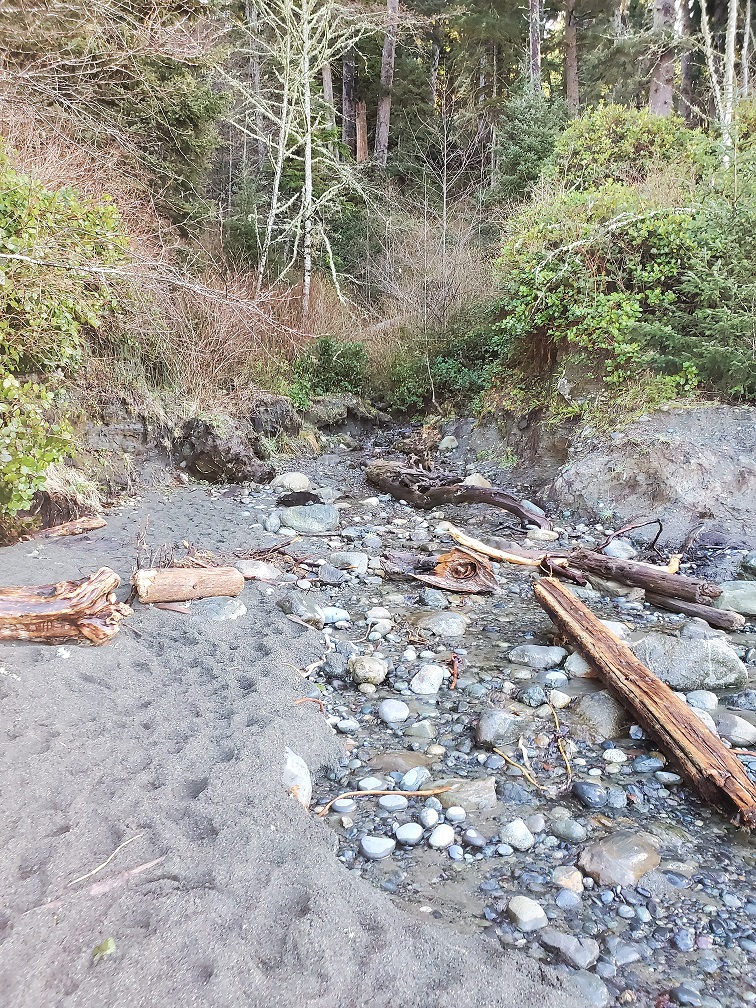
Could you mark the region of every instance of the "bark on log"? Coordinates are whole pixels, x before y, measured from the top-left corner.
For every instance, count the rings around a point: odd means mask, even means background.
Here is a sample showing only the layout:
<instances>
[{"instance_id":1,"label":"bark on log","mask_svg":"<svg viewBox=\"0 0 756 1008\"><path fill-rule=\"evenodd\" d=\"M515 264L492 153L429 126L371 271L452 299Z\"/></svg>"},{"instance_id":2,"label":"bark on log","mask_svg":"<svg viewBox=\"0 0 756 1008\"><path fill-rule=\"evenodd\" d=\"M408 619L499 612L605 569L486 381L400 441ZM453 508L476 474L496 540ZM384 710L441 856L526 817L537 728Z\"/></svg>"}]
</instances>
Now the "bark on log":
<instances>
[{"instance_id":1,"label":"bark on log","mask_svg":"<svg viewBox=\"0 0 756 1008\"><path fill-rule=\"evenodd\" d=\"M555 579L543 578L534 585L536 598L562 632L572 641L579 652L591 665L616 697L634 716L640 725L656 738L659 745L704 799L720 808L746 828L756 828L756 787L735 755L701 721L692 710L635 657L631 650L608 630L565 586Z\"/></svg>"},{"instance_id":2,"label":"bark on log","mask_svg":"<svg viewBox=\"0 0 756 1008\"><path fill-rule=\"evenodd\" d=\"M451 504L482 503L515 514L524 523L548 529L550 525L548 519L527 509L518 499L504 490L496 487L484 488L465 485L455 476L436 474L384 462L376 462L365 470L367 481L394 497L422 510L430 510Z\"/></svg>"},{"instance_id":3,"label":"bark on log","mask_svg":"<svg viewBox=\"0 0 756 1008\"><path fill-rule=\"evenodd\" d=\"M136 571L132 578L132 582L137 591L140 601L144 603L165 602L179 602L219 596L238 596L244 588L244 576L234 567L216 567L214 568L171 568L143 569Z\"/></svg>"},{"instance_id":4,"label":"bark on log","mask_svg":"<svg viewBox=\"0 0 756 1008\"><path fill-rule=\"evenodd\" d=\"M744 626L746 621L744 616L731 610L726 610L651 593L646 593L646 599L651 605L688 616L700 618L706 621L710 626L729 631L740 631Z\"/></svg>"},{"instance_id":5,"label":"bark on log","mask_svg":"<svg viewBox=\"0 0 756 1008\"><path fill-rule=\"evenodd\" d=\"M0 641L17 639L50 642L84 638L97 645L106 643L118 632L121 620L132 612L127 605L118 603L114 593L120 582L118 575L105 566L88 578L35 587L0 588Z\"/></svg>"},{"instance_id":6,"label":"bark on log","mask_svg":"<svg viewBox=\"0 0 756 1008\"><path fill-rule=\"evenodd\" d=\"M569 564L575 568L626 584L641 587L654 594L707 605L722 593L719 586L678 574L672 574L650 564L612 558L589 550L577 549L568 554Z\"/></svg>"}]
</instances>

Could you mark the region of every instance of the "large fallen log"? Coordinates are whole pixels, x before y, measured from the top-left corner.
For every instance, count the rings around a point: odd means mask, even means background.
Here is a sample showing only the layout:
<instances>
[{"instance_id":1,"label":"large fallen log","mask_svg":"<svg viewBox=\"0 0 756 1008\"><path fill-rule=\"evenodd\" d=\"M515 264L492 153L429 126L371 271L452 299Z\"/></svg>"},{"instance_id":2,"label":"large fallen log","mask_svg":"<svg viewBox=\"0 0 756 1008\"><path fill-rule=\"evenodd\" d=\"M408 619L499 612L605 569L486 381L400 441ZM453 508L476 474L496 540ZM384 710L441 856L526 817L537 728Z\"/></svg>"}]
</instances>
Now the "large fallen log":
<instances>
[{"instance_id":1,"label":"large fallen log","mask_svg":"<svg viewBox=\"0 0 756 1008\"><path fill-rule=\"evenodd\" d=\"M34 533L33 538L53 538L71 536L76 536L106 527L107 523L101 516L85 516L73 520L60 525L50 527Z\"/></svg>"},{"instance_id":2,"label":"large fallen log","mask_svg":"<svg viewBox=\"0 0 756 1008\"><path fill-rule=\"evenodd\" d=\"M172 568L138 569L132 577L132 582L142 603L179 602L214 597L239 595L244 587L244 577L235 567L194 567L184 568L170 567Z\"/></svg>"},{"instance_id":3,"label":"large fallen log","mask_svg":"<svg viewBox=\"0 0 756 1008\"><path fill-rule=\"evenodd\" d=\"M431 510L443 506L458 504L482 503L515 514L522 523L548 529L551 525L545 517L528 509L515 497L504 490L496 487L486 488L464 485L459 477L446 474L432 474L421 469L414 469L383 461L377 461L366 468L365 475L368 482L394 497L422 510Z\"/></svg>"},{"instance_id":4,"label":"large fallen log","mask_svg":"<svg viewBox=\"0 0 756 1008\"><path fill-rule=\"evenodd\" d=\"M591 665L617 698L633 715L640 725L656 739L659 745L704 799L718 807L747 829L756 828L756 784L750 780L742 763L676 694L639 661L630 649L604 626L565 586L555 579L543 578L534 585L536 598L565 636L571 640L577 650Z\"/></svg>"},{"instance_id":5,"label":"large fallen log","mask_svg":"<svg viewBox=\"0 0 756 1008\"><path fill-rule=\"evenodd\" d=\"M654 594L680 599L684 601L707 605L721 594L721 588L714 584L667 571L660 567L636 561L615 559L586 549L576 549L568 554L569 564L582 571L626 584L641 587Z\"/></svg>"},{"instance_id":6,"label":"large fallen log","mask_svg":"<svg viewBox=\"0 0 756 1008\"><path fill-rule=\"evenodd\" d=\"M668 597L647 592L645 597L650 604L656 607L687 616L700 618L706 621L710 626L727 631L740 631L744 626L746 621L744 616L736 612L705 605Z\"/></svg>"},{"instance_id":7,"label":"large fallen log","mask_svg":"<svg viewBox=\"0 0 756 1008\"><path fill-rule=\"evenodd\" d=\"M12 640L16 639L52 642L83 638L97 645L106 643L118 632L121 620L132 612L127 605L118 603L114 593L120 582L118 575L108 567L102 567L95 574L77 581L68 581L36 587L0 588L0 640Z\"/></svg>"}]
</instances>

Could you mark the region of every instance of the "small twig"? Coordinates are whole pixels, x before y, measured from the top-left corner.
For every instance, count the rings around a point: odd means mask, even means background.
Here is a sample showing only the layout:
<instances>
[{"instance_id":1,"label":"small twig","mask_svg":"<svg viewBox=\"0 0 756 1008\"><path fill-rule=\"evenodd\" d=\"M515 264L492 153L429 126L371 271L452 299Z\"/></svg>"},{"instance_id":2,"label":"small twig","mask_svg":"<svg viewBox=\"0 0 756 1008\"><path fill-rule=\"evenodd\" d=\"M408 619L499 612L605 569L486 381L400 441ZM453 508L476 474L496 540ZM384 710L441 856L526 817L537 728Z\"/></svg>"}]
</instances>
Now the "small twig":
<instances>
[{"instance_id":1,"label":"small twig","mask_svg":"<svg viewBox=\"0 0 756 1008\"><path fill-rule=\"evenodd\" d=\"M459 669L459 657L454 651L447 662L452 672L452 677L449 689L453 690L456 688Z\"/></svg>"},{"instance_id":2,"label":"small twig","mask_svg":"<svg viewBox=\"0 0 756 1008\"><path fill-rule=\"evenodd\" d=\"M303 697L294 701L294 705L299 705L308 702L312 702L319 706L322 713L325 714L325 707L323 702L321 699L313 697Z\"/></svg>"},{"instance_id":3,"label":"small twig","mask_svg":"<svg viewBox=\"0 0 756 1008\"><path fill-rule=\"evenodd\" d=\"M143 834L139 833L120 844L106 860L87 873L71 881L67 885L70 887L89 878L98 873L114 860L120 851L133 842L141 837Z\"/></svg>"},{"instance_id":4,"label":"small twig","mask_svg":"<svg viewBox=\"0 0 756 1008\"><path fill-rule=\"evenodd\" d=\"M319 818L325 816L333 804L340 799L351 797L368 796L398 795L407 797L420 796L431 796L452 790L452 786L444 786L444 787L423 791L382 790L362 791L353 791L340 794L329 801L318 814Z\"/></svg>"}]
</instances>

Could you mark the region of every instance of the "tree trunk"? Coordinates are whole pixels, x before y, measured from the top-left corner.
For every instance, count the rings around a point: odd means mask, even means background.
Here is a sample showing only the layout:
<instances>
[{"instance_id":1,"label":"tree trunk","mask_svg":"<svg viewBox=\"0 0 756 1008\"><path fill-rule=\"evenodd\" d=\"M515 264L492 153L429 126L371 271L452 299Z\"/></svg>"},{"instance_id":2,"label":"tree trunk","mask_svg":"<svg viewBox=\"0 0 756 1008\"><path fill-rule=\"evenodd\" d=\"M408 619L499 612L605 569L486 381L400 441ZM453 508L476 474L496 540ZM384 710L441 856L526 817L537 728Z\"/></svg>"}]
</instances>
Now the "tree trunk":
<instances>
[{"instance_id":1,"label":"tree trunk","mask_svg":"<svg viewBox=\"0 0 756 1008\"><path fill-rule=\"evenodd\" d=\"M722 593L718 586L701 580L691 578L684 575L674 574L652 565L635 561L615 559L589 550L579 548L566 555L570 565L581 571L642 588L655 594L685 601L708 605Z\"/></svg>"},{"instance_id":2,"label":"tree trunk","mask_svg":"<svg viewBox=\"0 0 756 1008\"><path fill-rule=\"evenodd\" d=\"M234 597L240 594L244 587L244 577L235 567L214 567L208 568L182 567L175 568L141 569L132 576L132 582L137 591L140 601L144 603L167 602L178 602L213 597Z\"/></svg>"},{"instance_id":3,"label":"tree trunk","mask_svg":"<svg viewBox=\"0 0 756 1008\"><path fill-rule=\"evenodd\" d=\"M722 94L722 137L725 147L731 149L734 141L732 129L735 98L735 58L738 12L738 5L737 0L729 0L725 45Z\"/></svg>"},{"instance_id":4,"label":"tree trunk","mask_svg":"<svg viewBox=\"0 0 756 1008\"><path fill-rule=\"evenodd\" d=\"M323 98L327 108L327 112L329 129L335 134L336 128L336 116L334 100L334 95L332 71L330 62L326 61L323 65L322 72ZM337 152L333 143L328 145L332 155L337 158Z\"/></svg>"},{"instance_id":5,"label":"tree trunk","mask_svg":"<svg viewBox=\"0 0 756 1008\"><path fill-rule=\"evenodd\" d=\"M748 61L750 57L750 46L752 27L752 13L751 0L746 0L744 27L742 50L741 55L742 78L741 89L741 98L748 98L750 85L749 78L749 66Z\"/></svg>"},{"instance_id":6,"label":"tree trunk","mask_svg":"<svg viewBox=\"0 0 756 1008\"><path fill-rule=\"evenodd\" d=\"M722 609L669 597L646 592L645 596L647 601L653 606L688 616L705 620L710 626L729 631L742 631L746 621L744 616L731 610Z\"/></svg>"},{"instance_id":7,"label":"tree trunk","mask_svg":"<svg viewBox=\"0 0 756 1008\"><path fill-rule=\"evenodd\" d=\"M740 825L750 829L756 827L756 784L749 778L744 766L713 732L705 726L690 707L638 660L629 647L612 634L565 586L551 578L544 578L535 583L535 597L563 634L571 640L584 659L588 661L619 701L650 734L703 798L737 819Z\"/></svg>"},{"instance_id":8,"label":"tree trunk","mask_svg":"<svg viewBox=\"0 0 756 1008\"><path fill-rule=\"evenodd\" d=\"M394 72L398 14L398 0L387 0L388 24L383 46L380 81L380 94L377 111L375 146L375 160L378 165L385 167L388 159L391 103Z\"/></svg>"},{"instance_id":9,"label":"tree trunk","mask_svg":"<svg viewBox=\"0 0 756 1008\"><path fill-rule=\"evenodd\" d=\"M541 94L542 84L541 61L541 0L529 0L529 80L532 91L537 94Z\"/></svg>"},{"instance_id":10,"label":"tree trunk","mask_svg":"<svg viewBox=\"0 0 756 1008\"><path fill-rule=\"evenodd\" d=\"M302 0L302 29L303 37L301 66L303 95L304 139L303 163L304 173L302 196L302 242L303 264L302 306L302 323L305 330L309 319L313 258L313 131L310 50L310 23L311 9L309 0Z\"/></svg>"},{"instance_id":11,"label":"tree trunk","mask_svg":"<svg viewBox=\"0 0 756 1008\"><path fill-rule=\"evenodd\" d=\"M355 88L356 84L356 56L354 48L350 48L343 56L342 63L342 133L343 141L355 159L357 155L356 108Z\"/></svg>"},{"instance_id":12,"label":"tree trunk","mask_svg":"<svg viewBox=\"0 0 756 1008\"><path fill-rule=\"evenodd\" d=\"M577 117L579 113L579 93L577 39L577 29L575 15L576 0L565 0L564 13L565 21L564 34L564 74L565 94L568 112L571 117Z\"/></svg>"},{"instance_id":13,"label":"tree trunk","mask_svg":"<svg viewBox=\"0 0 756 1008\"><path fill-rule=\"evenodd\" d=\"M440 60L440 44L434 39L432 43L432 58L430 72L430 98L432 107L435 108L437 100L438 75Z\"/></svg>"},{"instance_id":14,"label":"tree trunk","mask_svg":"<svg viewBox=\"0 0 756 1008\"><path fill-rule=\"evenodd\" d=\"M673 92L675 69L675 58L674 51L670 43L670 37L673 30L675 13L674 0L654 0L653 29L661 49L652 73L649 100L649 111L660 116L667 116L673 113Z\"/></svg>"},{"instance_id":15,"label":"tree trunk","mask_svg":"<svg viewBox=\"0 0 756 1008\"><path fill-rule=\"evenodd\" d=\"M55 641L84 639L98 645L108 642L119 631L121 620L132 613L129 607L116 601L115 590L120 583L118 574L105 566L88 578L37 587L0 588L0 640L32 640L50 643Z\"/></svg>"},{"instance_id":16,"label":"tree trunk","mask_svg":"<svg viewBox=\"0 0 756 1008\"><path fill-rule=\"evenodd\" d=\"M369 156L367 125L367 107L364 101L357 102L356 125L356 160L358 164L366 162Z\"/></svg>"}]
</instances>

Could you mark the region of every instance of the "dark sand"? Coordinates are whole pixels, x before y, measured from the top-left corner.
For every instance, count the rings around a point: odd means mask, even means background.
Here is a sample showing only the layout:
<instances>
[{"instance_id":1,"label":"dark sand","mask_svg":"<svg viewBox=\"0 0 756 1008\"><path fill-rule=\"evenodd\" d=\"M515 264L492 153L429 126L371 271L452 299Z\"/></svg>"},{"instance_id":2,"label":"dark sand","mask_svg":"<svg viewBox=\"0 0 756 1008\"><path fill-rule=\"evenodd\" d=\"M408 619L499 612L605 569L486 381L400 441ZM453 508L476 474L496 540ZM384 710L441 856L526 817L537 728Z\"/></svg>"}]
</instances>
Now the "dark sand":
<instances>
[{"instance_id":1,"label":"dark sand","mask_svg":"<svg viewBox=\"0 0 756 1008\"><path fill-rule=\"evenodd\" d=\"M414 918L334 858L335 834L287 794L280 780L286 744L305 758L314 774L343 754L339 742L314 705L292 703L306 689L295 668L317 657L319 635L291 624L274 606L276 595L248 585L241 597L249 612L238 620L218 623L139 606L115 641L103 647L0 644L0 791L2 798L2 904L0 908L0 1005L10 1008L157 1008L288 1006L407 1008L414 1006L580 1008L580 997L537 963L503 951L496 942ZM0 551L0 584L37 584L82 576L107 563L125 579L120 596L126 598L137 529L149 511L151 543L190 539L209 548L249 546L254 536L234 499L213 500L197 488L151 498L110 515L108 527L84 538L24 543ZM104 870L72 887L68 883L104 862L121 843L135 837ZM113 952L95 964L92 950L109 937L116 943ZM162 862L125 880L120 873L162 857ZM122 883L99 893L108 880Z\"/></svg>"}]
</instances>

